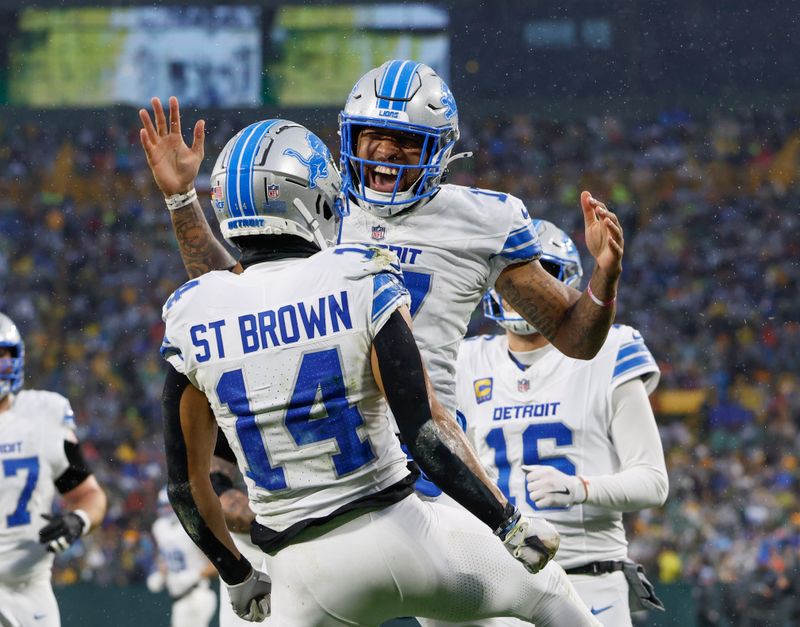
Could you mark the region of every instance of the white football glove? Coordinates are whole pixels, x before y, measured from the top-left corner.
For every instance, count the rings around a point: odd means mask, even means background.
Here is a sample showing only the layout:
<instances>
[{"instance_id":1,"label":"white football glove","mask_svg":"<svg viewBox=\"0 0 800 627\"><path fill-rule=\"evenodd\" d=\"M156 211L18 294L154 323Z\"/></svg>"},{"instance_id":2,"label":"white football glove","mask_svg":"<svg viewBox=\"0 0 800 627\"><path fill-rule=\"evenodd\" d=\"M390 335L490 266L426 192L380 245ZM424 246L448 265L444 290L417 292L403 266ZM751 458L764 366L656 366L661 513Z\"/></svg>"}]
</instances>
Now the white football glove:
<instances>
[{"instance_id":1,"label":"white football glove","mask_svg":"<svg viewBox=\"0 0 800 627\"><path fill-rule=\"evenodd\" d=\"M586 502L587 494L585 484L578 476L567 475L553 467L548 465L521 466L527 473L526 480L528 492L532 501L536 504L537 508L567 507L574 504Z\"/></svg>"},{"instance_id":2,"label":"white football glove","mask_svg":"<svg viewBox=\"0 0 800 627\"><path fill-rule=\"evenodd\" d=\"M261 622L271 614L271 579L266 573L253 569L249 577L240 584L232 585L226 584L232 609L240 618L252 622Z\"/></svg>"},{"instance_id":3,"label":"white football glove","mask_svg":"<svg viewBox=\"0 0 800 627\"><path fill-rule=\"evenodd\" d=\"M498 530L497 534L513 557L522 563L529 572L537 574L555 555L560 545L560 536L554 527L544 519L523 515L517 510L505 530Z\"/></svg>"}]
</instances>

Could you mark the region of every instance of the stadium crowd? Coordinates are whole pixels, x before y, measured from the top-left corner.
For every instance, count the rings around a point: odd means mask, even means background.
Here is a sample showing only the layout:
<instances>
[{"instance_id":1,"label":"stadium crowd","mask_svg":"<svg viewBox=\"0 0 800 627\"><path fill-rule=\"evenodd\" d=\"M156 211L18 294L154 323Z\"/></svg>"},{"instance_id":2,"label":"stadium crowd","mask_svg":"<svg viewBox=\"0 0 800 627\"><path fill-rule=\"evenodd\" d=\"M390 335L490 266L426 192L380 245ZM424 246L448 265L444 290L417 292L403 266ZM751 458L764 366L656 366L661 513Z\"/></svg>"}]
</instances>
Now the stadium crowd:
<instances>
[{"instance_id":1,"label":"stadium crowd","mask_svg":"<svg viewBox=\"0 0 800 627\"><path fill-rule=\"evenodd\" d=\"M791 613L800 593L800 465L795 451L800 450L800 323L795 302L800 274L798 227L800 119L793 110L731 111L701 117L671 112L645 123L607 115L578 122L545 121L529 115L463 119L461 149L475 151L473 160L461 161L450 182L511 192L524 200L532 214L560 224L582 246L581 188L608 202L624 222L627 246L617 320L639 328L663 371L659 390L671 393L654 396L672 485L667 506L630 517L632 552L661 583L690 582L703 600L721 583L731 593L702 604L704 625L726 624L720 616L761 624L775 612ZM75 545L56 565L57 584L82 580L111 585L143 581L152 567L154 547L149 531L155 516L156 494L165 481L159 405L162 371L158 350L162 335L160 305L185 278L166 212L143 159L135 126L109 123L67 132L60 126L7 123L0 130L0 307L18 323L27 344L27 386L59 391L72 400L86 457L109 496L109 512L102 531ZM237 124L208 122L207 166ZM492 332L492 326L476 312L469 332ZM334 147L334 127L321 134Z\"/></svg>"}]
</instances>

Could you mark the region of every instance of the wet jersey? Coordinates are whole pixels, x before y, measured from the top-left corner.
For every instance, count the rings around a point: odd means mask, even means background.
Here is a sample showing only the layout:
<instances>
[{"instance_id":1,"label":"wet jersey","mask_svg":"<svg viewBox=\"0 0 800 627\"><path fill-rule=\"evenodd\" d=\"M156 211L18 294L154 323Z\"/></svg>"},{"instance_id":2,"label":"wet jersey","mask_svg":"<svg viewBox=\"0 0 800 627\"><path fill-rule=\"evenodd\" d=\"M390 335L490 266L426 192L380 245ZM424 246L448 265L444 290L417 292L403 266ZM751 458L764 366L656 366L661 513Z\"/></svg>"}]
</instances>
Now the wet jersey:
<instances>
[{"instance_id":1,"label":"wet jersey","mask_svg":"<svg viewBox=\"0 0 800 627\"><path fill-rule=\"evenodd\" d=\"M402 267L405 283L411 297L411 312L414 319L413 331L438 398L448 410L455 413L455 359L471 315L483 295L495 282L502 270L509 265L537 259L541 253L541 247L530 217L522 202L511 195L454 185L443 185L438 193L427 203L387 218L382 218L362 209L356 203L350 202L350 215L342 220L341 242L362 242L387 247L397 254Z\"/></svg>"},{"instance_id":2,"label":"wet jersey","mask_svg":"<svg viewBox=\"0 0 800 627\"><path fill-rule=\"evenodd\" d=\"M162 355L207 395L219 425L227 437L247 485L251 508L260 524L278 532L304 520L326 517L346 504L389 487L409 475L405 459L387 417L386 404L374 380L370 362L372 340L396 309L409 302L394 255L384 250L351 245L328 249L308 258L280 260L253 265L239 275L228 272L212 272L185 284L172 295L162 310L166 326Z\"/></svg>"},{"instance_id":3,"label":"wet jersey","mask_svg":"<svg viewBox=\"0 0 800 627\"><path fill-rule=\"evenodd\" d=\"M43 391L23 390L12 399L11 407L0 414L0 459L2 478L0 485L0 555L0 581L11 584L42 578L49 579L54 556L39 542L38 531L48 523L41 515L51 513L56 490L55 482L70 466L64 450L64 439L73 439L74 417L68 400L59 394Z\"/></svg>"},{"instance_id":4,"label":"wet jersey","mask_svg":"<svg viewBox=\"0 0 800 627\"><path fill-rule=\"evenodd\" d=\"M548 464L569 475L595 476L618 473L620 465L610 434L612 392L622 383L641 377L649 394L655 389L660 375L658 367L639 333L630 326L614 325L598 355L588 362L564 356L551 345L541 350L548 351L527 369L510 355L506 335L472 337L462 345L458 361L458 401L467 421L467 432L484 466L495 475L498 486L510 501L528 513L542 516L554 524L561 535L561 545L556 558L565 569L598 560L625 559L627 547L621 512L594 506L577 504L566 508L537 509L527 492L523 465Z\"/></svg>"}]
</instances>

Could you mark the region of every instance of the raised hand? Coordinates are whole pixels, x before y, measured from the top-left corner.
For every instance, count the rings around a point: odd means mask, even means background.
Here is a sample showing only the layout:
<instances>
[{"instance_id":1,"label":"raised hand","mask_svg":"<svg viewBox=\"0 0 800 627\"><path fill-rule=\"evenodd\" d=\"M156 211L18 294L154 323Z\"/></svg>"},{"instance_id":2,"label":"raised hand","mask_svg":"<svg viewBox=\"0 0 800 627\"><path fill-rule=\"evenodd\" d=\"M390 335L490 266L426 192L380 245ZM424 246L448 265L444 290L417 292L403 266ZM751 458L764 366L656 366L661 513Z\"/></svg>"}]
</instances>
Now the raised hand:
<instances>
[{"instance_id":1,"label":"raised hand","mask_svg":"<svg viewBox=\"0 0 800 627\"><path fill-rule=\"evenodd\" d=\"M581 194L581 204L585 221L585 235L587 247L594 258L599 269L603 270L609 278L615 279L621 275L624 240L621 225L616 215L612 212L601 202L592 197L591 193L584 190Z\"/></svg>"},{"instance_id":2,"label":"raised hand","mask_svg":"<svg viewBox=\"0 0 800 627\"><path fill-rule=\"evenodd\" d=\"M169 126L160 99L153 97L151 101L155 125L146 109L139 109L139 116L143 127L140 131L140 140L145 152L147 160L156 182L165 197L185 193L192 189L204 156L204 120L198 120L194 128L192 146L188 146L182 138L179 105L177 97L169 97Z\"/></svg>"}]
</instances>

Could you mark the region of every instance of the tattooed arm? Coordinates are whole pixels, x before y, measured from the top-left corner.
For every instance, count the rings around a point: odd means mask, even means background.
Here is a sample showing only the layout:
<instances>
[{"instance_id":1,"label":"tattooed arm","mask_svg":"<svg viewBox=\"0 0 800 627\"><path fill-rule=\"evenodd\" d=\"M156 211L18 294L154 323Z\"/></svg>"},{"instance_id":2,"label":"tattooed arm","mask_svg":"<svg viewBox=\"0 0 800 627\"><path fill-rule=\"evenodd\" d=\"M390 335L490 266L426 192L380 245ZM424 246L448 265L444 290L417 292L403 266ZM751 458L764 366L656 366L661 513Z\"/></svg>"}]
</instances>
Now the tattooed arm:
<instances>
[{"instance_id":1,"label":"tattooed arm","mask_svg":"<svg viewBox=\"0 0 800 627\"><path fill-rule=\"evenodd\" d=\"M193 189L204 155L204 120L199 120L194 127L192 147L187 146L182 137L179 104L174 96L169 101L169 126L160 100L156 97L151 100L154 122L147 110L141 108L139 115L142 126L140 130L140 139L155 181L165 197L186 193ZM196 198L190 203L171 212L171 218L183 262L190 278L194 278L212 270L230 270L241 273L241 267L222 244L214 236L199 202Z\"/></svg>"},{"instance_id":2,"label":"tattooed arm","mask_svg":"<svg viewBox=\"0 0 800 627\"><path fill-rule=\"evenodd\" d=\"M171 218L173 227L179 247L180 253L189 278L195 278L213 270L230 270L239 274L243 269L223 245L216 239L199 202L196 198L192 203L171 212Z\"/></svg>"},{"instance_id":3,"label":"tattooed arm","mask_svg":"<svg viewBox=\"0 0 800 627\"><path fill-rule=\"evenodd\" d=\"M603 345L615 315L615 302L620 274L624 243L619 219L586 190L580 197L585 220L587 246L595 259L595 267L589 284L591 289L581 293L559 281L545 271L538 261L510 266L501 273L494 287L512 307L565 355L580 359L592 359Z\"/></svg>"}]
</instances>

